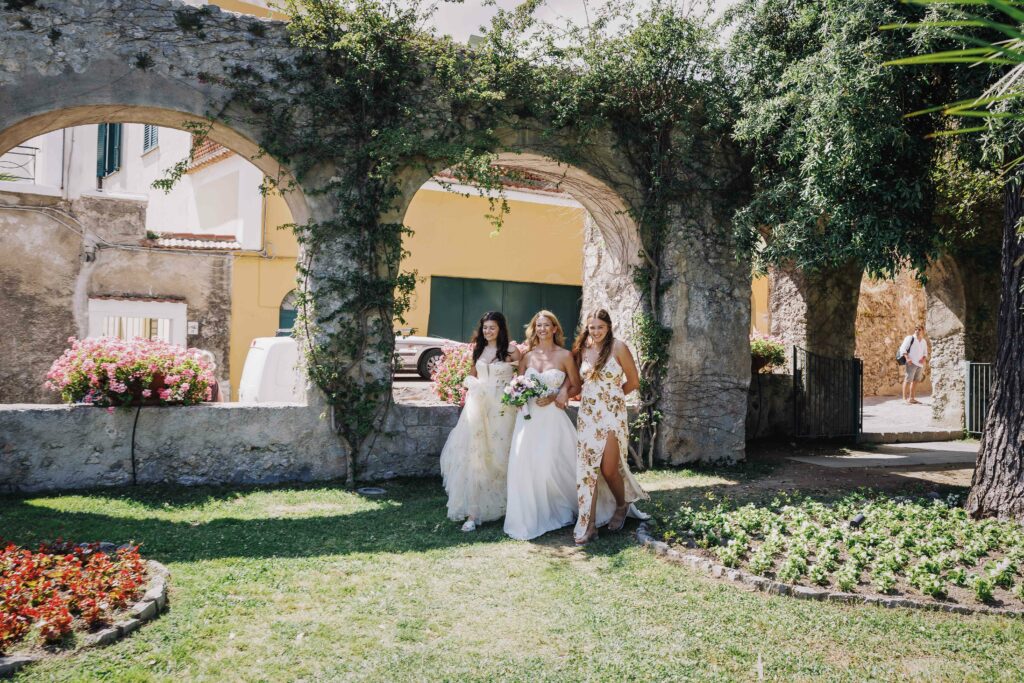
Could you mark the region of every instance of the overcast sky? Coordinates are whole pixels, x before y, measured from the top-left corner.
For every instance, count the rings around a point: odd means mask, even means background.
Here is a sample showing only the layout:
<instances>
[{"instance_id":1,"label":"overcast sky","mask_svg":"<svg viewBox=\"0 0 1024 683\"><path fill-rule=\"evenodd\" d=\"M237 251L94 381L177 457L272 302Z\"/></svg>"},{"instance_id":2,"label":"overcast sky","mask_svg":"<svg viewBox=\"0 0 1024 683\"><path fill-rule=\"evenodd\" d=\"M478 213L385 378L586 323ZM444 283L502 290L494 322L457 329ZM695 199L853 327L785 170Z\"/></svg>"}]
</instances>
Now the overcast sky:
<instances>
[{"instance_id":1,"label":"overcast sky","mask_svg":"<svg viewBox=\"0 0 1024 683\"><path fill-rule=\"evenodd\" d=\"M433 24L443 33L450 35L458 41L465 42L471 34L481 34L480 26L487 24L497 10L495 6L483 6L482 0L466 0L461 4L443 2L434 18ZM545 7L538 14L544 20L556 20L563 17L581 23L584 19L584 7L583 0L548 0ZM506 9L515 7L522 0L497 0L497 6ZM720 13L731 4L733 0L714 0L716 13ZM592 6L601 0L590 0Z\"/></svg>"}]
</instances>

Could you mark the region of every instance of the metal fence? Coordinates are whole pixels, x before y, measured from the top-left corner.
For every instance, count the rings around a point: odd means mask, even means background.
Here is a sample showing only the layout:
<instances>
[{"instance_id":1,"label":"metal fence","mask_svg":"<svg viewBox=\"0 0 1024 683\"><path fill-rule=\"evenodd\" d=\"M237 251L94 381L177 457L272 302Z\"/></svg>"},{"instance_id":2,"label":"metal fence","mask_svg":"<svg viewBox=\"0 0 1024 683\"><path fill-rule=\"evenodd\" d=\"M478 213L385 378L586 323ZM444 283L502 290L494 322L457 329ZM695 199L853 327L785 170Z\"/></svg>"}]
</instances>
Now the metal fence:
<instances>
[{"instance_id":1,"label":"metal fence","mask_svg":"<svg viewBox=\"0 0 1024 683\"><path fill-rule=\"evenodd\" d=\"M799 347L794 347L793 365L795 433L797 437L824 439L841 438L855 441L859 438L863 425L863 397L862 390L863 364L859 358L832 358L813 353Z\"/></svg>"},{"instance_id":2,"label":"metal fence","mask_svg":"<svg viewBox=\"0 0 1024 683\"><path fill-rule=\"evenodd\" d=\"M981 434L987 417L990 392L993 379L993 364L964 361L965 377L965 431L971 434Z\"/></svg>"},{"instance_id":3,"label":"metal fence","mask_svg":"<svg viewBox=\"0 0 1024 683\"><path fill-rule=\"evenodd\" d=\"M36 163L38 148L21 145L15 147L0 157L0 175L9 176L18 181L36 182Z\"/></svg>"}]
</instances>

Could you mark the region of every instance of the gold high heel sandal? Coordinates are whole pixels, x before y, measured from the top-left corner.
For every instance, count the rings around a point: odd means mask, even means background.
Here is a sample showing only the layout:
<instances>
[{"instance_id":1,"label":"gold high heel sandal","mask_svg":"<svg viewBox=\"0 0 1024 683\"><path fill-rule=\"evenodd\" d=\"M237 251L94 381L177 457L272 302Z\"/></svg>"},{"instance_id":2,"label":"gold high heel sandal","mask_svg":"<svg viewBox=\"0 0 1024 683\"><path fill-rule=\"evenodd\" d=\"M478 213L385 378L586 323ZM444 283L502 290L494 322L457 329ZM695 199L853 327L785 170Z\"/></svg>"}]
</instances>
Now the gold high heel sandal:
<instances>
[{"instance_id":1,"label":"gold high heel sandal","mask_svg":"<svg viewBox=\"0 0 1024 683\"><path fill-rule=\"evenodd\" d=\"M621 506L617 506L615 512L609 521L607 527L609 531L620 531L624 526L629 509L630 503L627 503Z\"/></svg>"}]
</instances>

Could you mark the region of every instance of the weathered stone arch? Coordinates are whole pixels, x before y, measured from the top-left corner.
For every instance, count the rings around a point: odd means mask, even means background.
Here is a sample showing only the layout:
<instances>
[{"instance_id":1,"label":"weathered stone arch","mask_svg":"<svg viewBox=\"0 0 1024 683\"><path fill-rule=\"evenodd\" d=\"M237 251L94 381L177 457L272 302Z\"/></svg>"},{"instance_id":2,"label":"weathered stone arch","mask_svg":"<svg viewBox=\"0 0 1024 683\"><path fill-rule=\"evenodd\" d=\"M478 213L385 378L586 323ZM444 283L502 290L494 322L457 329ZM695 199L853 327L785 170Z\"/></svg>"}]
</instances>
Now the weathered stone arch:
<instances>
[{"instance_id":1,"label":"weathered stone arch","mask_svg":"<svg viewBox=\"0 0 1024 683\"><path fill-rule=\"evenodd\" d=\"M115 3L81 0L59 8L29 5L21 11L0 11L0 32L4 37L0 74L3 101L0 107L0 154L37 135L67 127L99 123L137 122L179 129L192 122L211 126L208 137L250 160L268 176L289 187L290 171L260 151L261 118L229 104L230 92L217 81L230 78L231 69L243 66L271 73L271 60L288 56L292 51L282 24L260 22L264 35L257 40L245 28L254 21L208 7L201 35L185 33L177 27L175 11L185 7L177 2ZM305 222L312 215L303 192L296 188L285 196L296 222Z\"/></svg>"},{"instance_id":2,"label":"weathered stone arch","mask_svg":"<svg viewBox=\"0 0 1024 683\"><path fill-rule=\"evenodd\" d=\"M38 0L0 11L0 152L36 134L68 126L102 122L134 121L181 128L186 121L213 121L210 138L251 159L270 176L287 180L302 166L303 159L281 159L281 165L257 152L270 124L257 112L239 107L227 85L242 75L262 77L268 88L275 86L278 63L291 63L298 55L283 24L230 14L210 5L197 11L175 0L69 0L60 3ZM737 260L728 227L730 179L670 205L668 240L665 251L660 321L673 329L662 408L665 418L660 432L663 457L672 463L742 459L749 370L749 266ZM553 138L540 134L537 122L521 121L498 133L498 163L520 167L560 181L590 212L611 256L602 273L628 284L640 239L625 209L641 185L609 137L572 150L570 166L558 147L574 145L571 130ZM288 199L296 222L327 223L341 211L336 198L316 192L318 182L334 175L330 163L324 163L313 173L306 172ZM322 244L307 284L314 291L332 280L353 258L341 240ZM426 179L424 171L406 170L398 177L406 201ZM370 378L386 375L388 365L381 351L380 362L355 369ZM331 312L342 304L323 294L317 303ZM389 213L404 214L404 205Z\"/></svg>"},{"instance_id":3,"label":"weathered stone arch","mask_svg":"<svg viewBox=\"0 0 1024 683\"><path fill-rule=\"evenodd\" d=\"M963 425L965 383L963 363L966 359L964 334L967 309L963 281L958 264L952 256L944 255L929 265L926 272L927 280L925 287L926 301L926 330L931 346L931 356L930 360L933 389L933 419L952 426Z\"/></svg>"},{"instance_id":4,"label":"weathered stone arch","mask_svg":"<svg viewBox=\"0 0 1024 683\"><path fill-rule=\"evenodd\" d=\"M942 256L931 264L926 272L925 294L926 302L926 330L932 346L931 368L933 379L933 418L955 428L964 427L965 389L964 361L987 363L995 361L997 343L996 332L1000 291L999 244L1001 225L997 210L994 215L986 215L975 238Z\"/></svg>"}]
</instances>

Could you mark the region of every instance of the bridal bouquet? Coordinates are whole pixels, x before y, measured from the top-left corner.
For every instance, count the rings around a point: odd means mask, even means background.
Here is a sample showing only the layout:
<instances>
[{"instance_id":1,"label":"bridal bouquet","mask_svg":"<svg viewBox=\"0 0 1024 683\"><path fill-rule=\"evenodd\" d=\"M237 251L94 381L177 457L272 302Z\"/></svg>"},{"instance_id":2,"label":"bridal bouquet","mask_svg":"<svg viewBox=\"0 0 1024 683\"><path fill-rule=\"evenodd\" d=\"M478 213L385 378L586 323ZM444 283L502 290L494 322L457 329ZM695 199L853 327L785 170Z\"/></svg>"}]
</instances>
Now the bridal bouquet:
<instances>
[{"instance_id":1,"label":"bridal bouquet","mask_svg":"<svg viewBox=\"0 0 1024 683\"><path fill-rule=\"evenodd\" d=\"M529 399L543 397L549 393L548 387L536 377L532 377L524 375L515 376L505 387L500 401L505 405L519 407L528 406ZM531 419L528 407L524 419Z\"/></svg>"}]
</instances>

